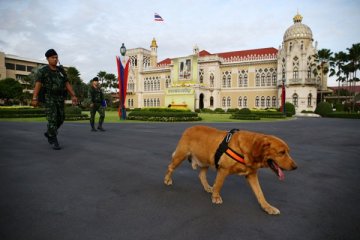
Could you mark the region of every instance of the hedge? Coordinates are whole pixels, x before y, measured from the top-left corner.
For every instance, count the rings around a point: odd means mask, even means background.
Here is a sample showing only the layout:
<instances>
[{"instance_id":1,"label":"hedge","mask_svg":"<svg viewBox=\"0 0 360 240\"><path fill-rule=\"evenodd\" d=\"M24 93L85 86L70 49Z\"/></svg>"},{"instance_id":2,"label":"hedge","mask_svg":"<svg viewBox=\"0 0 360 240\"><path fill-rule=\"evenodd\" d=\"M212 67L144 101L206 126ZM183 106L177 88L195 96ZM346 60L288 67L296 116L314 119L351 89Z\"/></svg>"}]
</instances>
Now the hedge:
<instances>
[{"instance_id":1,"label":"hedge","mask_svg":"<svg viewBox=\"0 0 360 240\"><path fill-rule=\"evenodd\" d=\"M189 110L169 109L162 109L157 108L153 109L146 109L134 111L132 111L128 114L127 119L130 120L154 121L174 122L177 121L200 121L201 119L202 118L198 116L198 114Z\"/></svg>"},{"instance_id":2,"label":"hedge","mask_svg":"<svg viewBox=\"0 0 360 240\"><path fill-rule=\"evenodd\" d=\"M27 118L40 117L44 117L45 115L45 110L42 108L0 108L0 118Z\"/></svg>"},{"instance_id":3,"label":"hedge","mask_svg":"<svg viewBox=\"0 0 360 240\"><path fill-rule=\"evenodd\" d=\"M260 117L258 115L250 113L251 114L243 114L235 113L237 114L232 114L230 117L230 119L248 120L260 120Z\"/></svg>"}]
</instances>

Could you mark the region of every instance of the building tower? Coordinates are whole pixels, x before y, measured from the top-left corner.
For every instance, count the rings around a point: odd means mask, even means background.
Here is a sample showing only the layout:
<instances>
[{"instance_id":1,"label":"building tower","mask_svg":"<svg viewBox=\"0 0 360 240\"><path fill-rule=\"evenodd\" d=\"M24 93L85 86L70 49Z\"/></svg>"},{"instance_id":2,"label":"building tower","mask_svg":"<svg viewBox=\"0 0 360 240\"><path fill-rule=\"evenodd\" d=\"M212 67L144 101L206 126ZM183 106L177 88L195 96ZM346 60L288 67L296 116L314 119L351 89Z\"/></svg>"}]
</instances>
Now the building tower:
<instances>
[{"instance_id":1,"label":"building tower","mask_svg":"<svg viewBox=\"0 0 360 240\"><path fill-rule=\"evenodd\" d=\"M153 39L150 47L151 49L150 66L152 67L156 67L157 65L157 50L158 46L156 41L154 37Z\"/></svg>"},{"instance_id":2,"label":"building tower","mask_svg":"<svg viewBox=\"0 0 360 240\"><path fill-rule=\"evenodd\" d=\"M281 47L279 47L277 68L278 70L278 99L281 100L281 87L284 81L286 88L286 102L294 103L297 114L304 110L311 111L315 111L317 100L317 89L319 85L313 73L314 65L314 56L317 51L313 44L313 37L311 29L306 25L301 22L303 18L298 12L293 19L294 24L287 29L283 37L283 42Z\"/></svg>"}]
</instances>

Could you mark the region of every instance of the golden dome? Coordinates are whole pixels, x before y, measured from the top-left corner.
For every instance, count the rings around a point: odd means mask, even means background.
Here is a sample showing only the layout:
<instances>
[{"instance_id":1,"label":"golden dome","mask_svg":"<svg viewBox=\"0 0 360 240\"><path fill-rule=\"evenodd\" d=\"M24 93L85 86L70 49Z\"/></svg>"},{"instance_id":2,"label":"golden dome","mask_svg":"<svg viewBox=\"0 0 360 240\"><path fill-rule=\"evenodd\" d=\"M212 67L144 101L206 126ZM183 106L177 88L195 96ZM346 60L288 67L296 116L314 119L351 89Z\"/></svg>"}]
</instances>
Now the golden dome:
<instances>
[{"instance_id":1,"label":"golden dome","mask_svg":"<svg viewBox=\"0 0 360 240\"><path fill-rule=\"evenodd\" d=\"M153 38L150 48L155 48L159 47L157 46L157 42L156 42L155 38Z\"/></svg>"},{"instance_id":2,"label":"golden dome","mask_svg":"<svg viewBox=\"0 0 360 240\"><path fill-rule=\"evenodd\" d=\"M294 16L293 21L294 19L294 24L287 29L284 35L283 40L286 41L296 39L308 39L313 40L312 30L306 25L302 23L301 24L303 17L298 13Z\"/></svg>"}]
</instances>

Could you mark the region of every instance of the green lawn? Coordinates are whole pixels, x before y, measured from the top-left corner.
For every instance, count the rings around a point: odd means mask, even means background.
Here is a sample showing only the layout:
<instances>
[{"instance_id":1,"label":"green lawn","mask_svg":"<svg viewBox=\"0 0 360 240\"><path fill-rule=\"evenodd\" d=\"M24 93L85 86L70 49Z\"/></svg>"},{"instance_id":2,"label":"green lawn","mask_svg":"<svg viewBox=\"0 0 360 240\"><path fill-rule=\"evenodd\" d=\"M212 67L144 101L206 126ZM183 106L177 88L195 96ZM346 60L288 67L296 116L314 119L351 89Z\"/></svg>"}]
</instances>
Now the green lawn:
<instances>
[{"instance_id":1,"label":"green lawn","mask_svg":"<svg viewBox=\"0 0 360 240\"><path fill-rule=\"evenodd\" d=\"M198 123L205 122L262 122L285 121L290 119L292 118L282 119L272 119L252 120L254 121L248 120L240 120L230 119L230 114L215 114L203 113L199 113L199 115L203 120ZM110 123L125 123L144 122L142 121L125 120L120 120L117 111L106 111L106 113L105 122ZM0 118L0 123L1 121L14 122L46 122L46 118ZM82 121L77 121L75 122L85 123L89 123L89 121L87 120L80 120ZM86 111L83 111L82 113L90 115L90 113ZM99 115L97 113L96 118L96 122L98 121L98 117Z\"/></svg>"}]
</instances>

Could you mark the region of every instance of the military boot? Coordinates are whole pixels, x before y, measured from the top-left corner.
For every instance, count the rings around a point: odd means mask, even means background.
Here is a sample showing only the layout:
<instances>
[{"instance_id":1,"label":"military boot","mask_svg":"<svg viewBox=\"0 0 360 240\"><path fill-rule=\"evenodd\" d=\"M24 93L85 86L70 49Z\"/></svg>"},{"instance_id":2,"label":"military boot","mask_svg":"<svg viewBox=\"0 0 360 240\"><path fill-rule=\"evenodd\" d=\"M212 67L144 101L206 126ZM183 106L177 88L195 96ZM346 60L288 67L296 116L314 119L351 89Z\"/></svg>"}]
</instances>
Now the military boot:
<instances>
[{"instance_id":1,"label":"military boot","mask_svg":"<svg viewBox=\"0 0 360 240\"><path fill-rule=\"evenodd\" d=\"M61 148L59 144L56 136L54 137L53 138L53 142L52 146L53 144L53 149L56 150L60 150Z\"/></svg>"},{"instance_id":2,"label":"military boot","mask_svg":"<svg viewBox=\"0 0 360 240\"><path fill-rule=\"evenodd\" d=\"M103 121L104 120L100 119L99 122L98 128L96 128L100 131L104 132L106 130L102 127Z\"/></svg>"},{"instance_id":3,"label":"military boot","mask_svg":"<svg viewBox=\"0 0 360 240\"><path fill-rule=\"evenodd\" d=\"M92 132L96 132L97 130L95 128L94 124L91 124L91 130Z\"/></svg>"},{"instance_id":4,"label":"military boot","mask_svg":"<svg viewBox=\"0 0 360 240\"><path fill-rule=\"evenodd\" d=\"M53 144L53 138L49 136L48 132L45 132L44 135L47 139L49 144Z\"/></svg>"}]
</instances>

